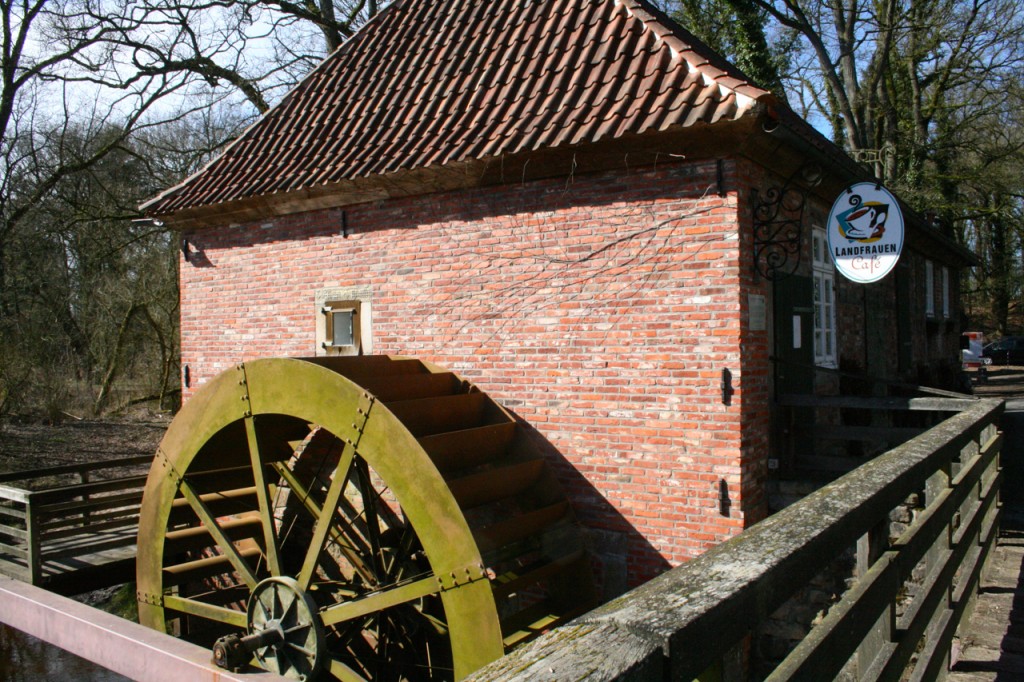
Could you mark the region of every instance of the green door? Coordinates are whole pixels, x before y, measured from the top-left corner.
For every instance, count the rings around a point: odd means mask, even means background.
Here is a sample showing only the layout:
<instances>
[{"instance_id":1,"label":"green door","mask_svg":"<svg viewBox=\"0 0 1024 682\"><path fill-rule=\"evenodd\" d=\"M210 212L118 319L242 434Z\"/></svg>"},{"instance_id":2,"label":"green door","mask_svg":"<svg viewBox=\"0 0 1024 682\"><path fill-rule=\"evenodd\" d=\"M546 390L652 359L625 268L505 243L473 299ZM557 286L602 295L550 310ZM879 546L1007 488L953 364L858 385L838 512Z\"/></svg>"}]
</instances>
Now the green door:
<instances>
[{"instance_id":1,"label":"green door","mask_svg":"<svg viewBox=\"0 0 1024 682\"><path fill-rule=\"evenodd\" d=\"M811 277L792 275L775 281L773 295L774 348L773 355L776 359L775 368L775 395L790 394L809 394L813 392L814 369L814 318L813 281Z\"/></svg>"},{"instance_id":2,"label":"green door","mask_svg":"<svg viewBox=\"0 0 1024 682\"><path fill-rule=\"evenodd\" d=\"M775 396L791 394L808 395L813 393L814 373L814 323L813 278L793 275L774 282L773 301ZM815 421L813 407L776 406L773 416L772 450L778 461L778 475L784 478L793 477L801 462L813 454L814 442L807 430Z\"/></svg>"}]
</instances>

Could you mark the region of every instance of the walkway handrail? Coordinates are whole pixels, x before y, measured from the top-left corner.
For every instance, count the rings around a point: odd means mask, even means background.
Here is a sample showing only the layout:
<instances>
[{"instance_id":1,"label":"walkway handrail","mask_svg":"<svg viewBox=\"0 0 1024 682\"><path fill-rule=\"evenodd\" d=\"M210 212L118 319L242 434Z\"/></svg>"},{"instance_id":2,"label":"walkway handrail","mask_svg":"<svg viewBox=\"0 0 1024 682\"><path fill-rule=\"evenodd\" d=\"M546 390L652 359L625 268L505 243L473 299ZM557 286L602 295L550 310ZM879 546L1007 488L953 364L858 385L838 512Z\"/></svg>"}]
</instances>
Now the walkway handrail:
<instances>
[{"instance_id":1,"label":"walkway handrail","mask_svg":"<svg viewBox=\"0 0 1024 682\"><path fill-rule=\"evenodd\" d=\"M210 650L25 583L0 576L0 622L47 642L131 679L146 682L161 682L165 680L186 680L197 682L283 682L288 678L268 672L233 673L215 666Z\"/></svg>"},{"instance_id":2,"label":"walkway handrail","mask_svg":"<svg viewBox=\"0 0 1024 682\"><path fill-rule=\"evenodd\" d=\"M999 452L1002 438L996 426L1004 408L1001 400L976 400L930 430L871 461L717 547L480 670L471 680L610 680L641 679L690 680L722 671L722 660L734 660L761 622L842 554L857 547L858 575L825 617L772 673L769 679L832 679L845 669L864 679L898 679L913 660L912 679L933 679L947 662L955 630L973 602L982 568L998 529ZM889 539L891 513L907 506L914 499L914 520L896 539Z\"/></svg>"}]
</instances>

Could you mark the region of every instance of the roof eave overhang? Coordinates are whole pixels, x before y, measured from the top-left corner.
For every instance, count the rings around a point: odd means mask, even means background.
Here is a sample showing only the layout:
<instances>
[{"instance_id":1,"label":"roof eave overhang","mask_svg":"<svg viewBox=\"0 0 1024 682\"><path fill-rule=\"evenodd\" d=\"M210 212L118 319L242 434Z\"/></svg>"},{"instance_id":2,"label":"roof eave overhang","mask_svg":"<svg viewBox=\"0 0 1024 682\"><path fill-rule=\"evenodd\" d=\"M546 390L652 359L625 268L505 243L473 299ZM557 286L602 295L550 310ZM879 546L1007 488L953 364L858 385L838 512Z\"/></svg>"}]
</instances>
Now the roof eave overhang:
<instances>
[{"instance_id":1,"label":"roof eave overhang","mask_svg":"<svg viewBox=\"0 0 1024 682\"><path fill-rule=\"evenodd\" d=\"M744 148L744 154L785 178L799 171L802 166L809 163L817 164L823 171L822 180L812 191L819 199L829 203L850 184L857 182L880 182L869 169L855 161L809 124L789 111L781 111L767 107L762 110L759 125L765 135L758 137L752 136ZM930 225L924 217L899 199L906 230L914 249L945 264L959 268L976 266L981 263L976 254L959 244Z\"/></svg>"},{"instance_id":2,"label":"roof eave overhang","mask_svg":"<svg viewBox=\"0 0 1024 682\"><path fill-rule=\"evenodd\" d=\"M159 197L142 205L142 211L172 228L186 230L257 221L313 210L324 210L389 199L463 189L562 177L569 181L576 175L614 169L630 170L687 159L715 158L736 153L748 137L759 130L758 116L748 115L736 120L703 123L577 145L542 149L490 158L462 160L435 166L403 170L391 174L370 176L294 191L255 196L229 202L197 206L166 213L146 211L158 203Z\"/></svg>"},{"instance_id":3,"label":"roof eave overhang","mask_svg":"<svg viewBox=\"0 0 1024 682\"><path fill-rule=\"evenodd\" d=\"M491 158L462 160L435 166L402 170L392 174L369 176L300 190L256 196L219 204L203 205L163 214L149 214L174 229L189 230L259 221L314 210L335 209L376 201L456 190L563 177L568 182L576 175L615 169L628 171L677 161L746 156L785 179L810 162L817 164L824 170L822 182L811 191L822 201L829 202L852 182L875 180L874 176L794 113L757 102L741 118L708 124L702 123L576 145L535 150ZM914 248L956 268L979 265L978 256L928 225L923 217L901 202L909 235ZM157 203L160 197L144 204L142 210Z\"/></svg>"}]
</instances>

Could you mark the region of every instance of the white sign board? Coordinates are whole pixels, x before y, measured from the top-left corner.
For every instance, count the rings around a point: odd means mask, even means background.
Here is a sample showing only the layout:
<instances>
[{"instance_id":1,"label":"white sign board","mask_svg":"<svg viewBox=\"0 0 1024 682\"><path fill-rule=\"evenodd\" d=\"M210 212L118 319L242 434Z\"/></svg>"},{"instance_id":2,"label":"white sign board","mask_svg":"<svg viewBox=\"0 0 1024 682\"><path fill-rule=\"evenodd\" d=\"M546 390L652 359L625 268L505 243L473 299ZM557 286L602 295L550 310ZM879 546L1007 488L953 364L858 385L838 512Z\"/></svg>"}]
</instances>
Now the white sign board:
<instances>
[{"instance_id":1,"label":"white sign board","mask_svg":"<svg viewBox=\"0 0 1024 682\"><path fill-rule=\"evenodd\" d=\"M764 295L748 294L749 327L751 331L764 331L767 329L766 318L766 300Z\"/></svg>"},{"instance_id":2,"label":"white sign board","mask_svg":"<svg viewBox=\"0 0 1024 682\"><path fill-rule=\"evenodd\" d=\"M838 271L848 279L860 283L876 282L885 277L897 264L902 250L904 234L904 222L898 203L893 195L881 186L870 182L862 182L849 186L835 201L829 216L827 229L830 253Z\"/></svg>"}]
</instances>

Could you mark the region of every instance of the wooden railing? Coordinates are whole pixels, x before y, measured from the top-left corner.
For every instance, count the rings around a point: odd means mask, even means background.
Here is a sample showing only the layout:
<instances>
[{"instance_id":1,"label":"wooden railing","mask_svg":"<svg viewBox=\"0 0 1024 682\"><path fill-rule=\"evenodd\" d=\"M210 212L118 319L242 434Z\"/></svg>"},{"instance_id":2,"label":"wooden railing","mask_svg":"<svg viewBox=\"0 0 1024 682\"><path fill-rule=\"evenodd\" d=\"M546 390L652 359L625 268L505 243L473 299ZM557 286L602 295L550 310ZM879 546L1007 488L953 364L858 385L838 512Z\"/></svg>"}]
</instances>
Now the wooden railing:
<instances>
[{"instance_id":1,"label":"wooden railing","mask_svg":"<svg viewBox=\"0 0 1024 682\"><path fill-rule=\"evenodd\" d=\"M857 565L845 592L786 658L768 674L768 679L936 679L947 667L955 631L973 604L983 566L993 546L999 522L999 455L1002 438L996 426L1003 409L1002 401L929 399L928 409L955 413L938 425L852 471L727 542L476 672L474 680L742 679L750 675L752 640L771 614L840 556L855 556ZM914 520L894 537L890 536L892 514L909 510Z\"/></svg>"},{"instance_id":2,"label":"wooden railing","mask_svg":"<svg viewBox=\"0 0 1024 682\"><path fill-rule=\"evenodd\" d=\"M151 454L32 470L0 475L0 573L27 582L71 593L113 580L123 574L131 580L139 508Z\"/></svg>"}]
</instances>

